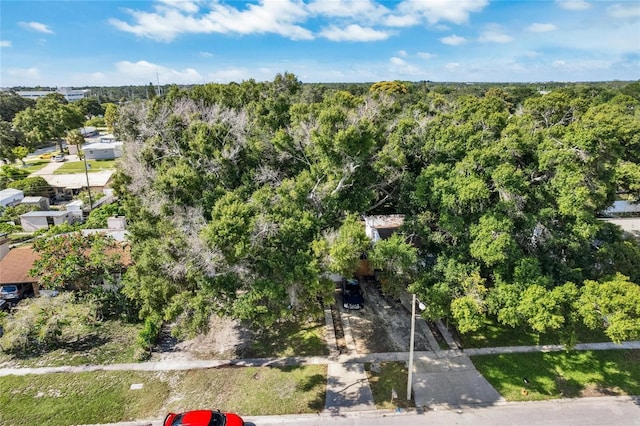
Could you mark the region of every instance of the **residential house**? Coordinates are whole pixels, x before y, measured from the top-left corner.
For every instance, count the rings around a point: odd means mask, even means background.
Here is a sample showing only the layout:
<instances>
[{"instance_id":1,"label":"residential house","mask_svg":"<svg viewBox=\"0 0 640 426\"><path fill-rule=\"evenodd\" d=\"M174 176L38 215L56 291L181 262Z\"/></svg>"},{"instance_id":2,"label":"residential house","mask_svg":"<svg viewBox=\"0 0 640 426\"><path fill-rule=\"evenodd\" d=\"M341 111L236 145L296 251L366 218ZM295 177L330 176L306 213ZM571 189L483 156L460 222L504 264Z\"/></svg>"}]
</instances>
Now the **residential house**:
<instances>
[{"instance_id":1,"label":"residential house","mask_svg":"<svg viewBox=\"0 0 640 426\"><path fill-rule=\"evenodd\" d=\"M35 296L39 295L38 283L38 279L30 276L29 271L32 267L34 262L39 259L39 255L33 250L31 246L18 247L8 250L7 254L0 260L0 286L7 285L32 285Z\"/></svg>"},{"instance_id":2,"label":"residential house","mask_svg":"<svg viewBox=\"0 0 640 426\"><path fill-rule=\"evenodd\" d=\"M81 147L85 155L87 160L112 160L118 158L122 156L123 142L99 142L97 143L86 144Z\"/></svg>"}]
</instances>

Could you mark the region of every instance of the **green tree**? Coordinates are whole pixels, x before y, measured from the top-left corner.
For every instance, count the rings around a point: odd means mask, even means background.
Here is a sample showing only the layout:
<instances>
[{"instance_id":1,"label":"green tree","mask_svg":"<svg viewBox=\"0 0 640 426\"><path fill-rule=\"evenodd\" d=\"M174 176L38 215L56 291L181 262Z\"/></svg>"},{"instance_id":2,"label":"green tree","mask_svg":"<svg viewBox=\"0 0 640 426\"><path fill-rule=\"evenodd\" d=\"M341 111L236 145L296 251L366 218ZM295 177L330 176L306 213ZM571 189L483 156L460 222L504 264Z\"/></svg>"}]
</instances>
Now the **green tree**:
<instances>
[{"instance_id":1,"label":"green tree","mask_svg":"<svg viewBox=\"0 0 640 426\"><path fill-rule=\"evenodd\" d=\"M108 103L104 105L104 117L105 123L107 127L107 131L110 133L114 133L115 126L118 118L118 106L112 103Z\"/></svg>"},{"instance_id":2,"label":"green tree","mask_svg":"<svg viewBox=\"0 0 640 426\"><path fill-rule=\"evenodd\" d=\"M61 94L50 94L37 100L35 107L25 109L17 114L13 120L14 126L25 134L26 138L32 143L41 143L49 141L57 141L60 151L63 151L62 141L67 131L81 127L84 121L83 113L75 106L66 102Z\"/></svg>"},{"instance_id":3,"label":"green tree","mask_svg":"<svg viewBox=\"0 0 640 426\"><path fill-rule=\"evenodd\" d=\"M625 275L617 274L610 279L599 282L591 280L585 281L578 303L578 311L582 317L585 324L591 329L604 328L607 335L613 341L617 343L627 340L636 340L640 338L640 285L632 282Z\"/></svg>"},{"instance_id":4,"label":"green tree","mask_svg":"<svg viewBox=\"0 0 640 426\"><path fill-rule=\"evenodd\" d=\"M23 146L28 146L27 142L22 132L13 128L12 124L3 120L0 120L0 159L6 159L11 162L16 159L15 153L13 151L15 148Z\"/></svg>"},{"instance_id":5,"label":"green tree","mask_svg":"<svg viewBox=\"0 0 640 426\"><path fill-rule=\"evenodd\" d=\"M369 258L373 266L377 269L381 269L382 290L386 294L397 296L400 292L404 291L414 278L417 271L417 251L415 247L408 243L403 235L396 233L386 239L377 241L370 253Z\"/></svg>"},{"instance_id":6,"label":"green tree","mask_svg":"<svg viewBox=\"0 0 640 426\"><path fill-rule=\"evenodd\" d=\"M367 252L370 246L370 241L365 232L364 224L357 215L353 214L347 216L336 233L329 233L324 240L317 247L320 251L318 255L325 258L326 267L332 272L339 274L344 277L349 277L353 276L359 265L362 254Z\"/></svg>"},{"instance_id":7,"label":"green tree","mask_svg":"<svg viewBox=\"0 0 640 426\"><path fill-rule=\"evenodd\" d=\"M28 155L29 151L29 149L25 147L21 146L17 146L12 149L12 154L18 159L22 162L22 163L24 167L25 163L24 158Z\"/></svg>"},{"instance_id":8,"label":"green tree","mask_svg":"<svg viewBox=\"0 0 640 426\"><path fill-rule=\"evenodd\" d=\"M75 105L80 109L82 113L85 117L90 118L98 116L102 116L104 113L104 109L96 97L85 97L75 102Z\"/></svg>"},{"instance_id":9,"label":"green tree","mask_svg":"<svg viewBox=\"0 0 640 426\"><path fill-rule=\"evenodd\" d=\"M51 236L36 239L33 245L34 250L40 255L29 272L31 276L38 278L41 287L49 289L71 289L85 291L105 283L115 283L116 277L124 268L124 252L121 244L103 234L90 234L86 236L79 232Z\"/></svg>"},{"instance_id":10,"label":"green tree","mask_svg":"<svg viewBox=\"0 0 640 426\"><path fill-rule=\"evenodd\" d=\"M33 177L27 177L23 179L13 181L8 183L8 187L21 190L24 192L25 196L41 196L49 198L55 195L55 191L47 182L43 177L39 176Z\"/></svg>"},{"instance_id":11,"label":"green tree","mask_svg":"<svg viewBox=\"0 0 640 426\"><path fill-rule=\"evenodd\" d=\"M17 113L35 105L35 100L25 98L12 91L0 91L0 121L11 122Z\"/></svg>"}]
</instances>

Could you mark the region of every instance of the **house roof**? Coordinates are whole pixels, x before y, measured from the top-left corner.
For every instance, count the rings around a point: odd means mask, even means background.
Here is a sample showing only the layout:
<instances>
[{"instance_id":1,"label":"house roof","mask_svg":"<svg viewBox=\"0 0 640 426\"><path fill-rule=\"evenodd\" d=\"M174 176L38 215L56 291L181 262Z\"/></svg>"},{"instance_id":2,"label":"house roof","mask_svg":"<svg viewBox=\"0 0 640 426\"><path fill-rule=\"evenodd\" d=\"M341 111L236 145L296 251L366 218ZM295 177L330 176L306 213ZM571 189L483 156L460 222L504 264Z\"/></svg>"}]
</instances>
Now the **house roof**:
<instances>
[{"instance_id":1,"label":"house roof","mask_svg":"<svg viewBox=\"0 0 640 426\"><path fill-rule=\"evenodd\" d=\"M59 217L68 215L70 213L67 211L33 211L20 215L21 218L26 217Z\"/></svg>"},{"instance_id":2,"label":"house roof","mask_svg":"<svg viewBox=\"0 0 640 426\"><path fill-rule=\"evenodd\" d=\"M8 189L0 190L0 198L11 197L15 196L16 195L24 195L24 191L12 188L6 188Z\"/></svg>"},{"instance_id":3,"label":"house roof","mask_svg":"<svg viewBox=\"0 0 640 426\"><path fill-rule=\"evenodd\" d=\"M56 188L78 189L87 187L87 176L83 173L77 173L75 174L46 175L42 175L49 185ZM89 185L92 187L103 187L107 184L114 172L114 170L103 170L99 172L88 173Z\"/></svg>"},{"instance_id":4,"label":"house roof","mask_svg":"<svg viewBox=\"0 0 640 426\"><path fill-rule=\"evenodd\" d=\"M33 267L33 263L40 258L39 254L35 252L31 246L14 247L0 262L0 285L4 284L31 283L37 283L39 279L29 276L29 270ZM120 252L122 263L125 267L132 265L131 252L129 245L123 245Z\"/></svg>"},{"instance_id":5,"label":"house roof","mask_svg":"<svg viewBox=\"0 0 640 426\"><path fill-rule=\"evenodd\" d=\"M31 246L24 246L11 249L7 255L0 261L0 284L34 283L38 281L38 279L30 276L28 272L32 267L35 260L39 259L39 255L34 251Z\"/></svg>"},{"instance_id":6,"label":"house roof","mask_svg":"<svg viewBox=\"0 0 640 426\"><path fill-rule=\"evenodd\" d=\"M27 196L22 199L21 203L25 204L32 203L38 203L42 201L43 200L47 200L47 198L46 197L38 196Z\"/></svg>"}]
</instances>

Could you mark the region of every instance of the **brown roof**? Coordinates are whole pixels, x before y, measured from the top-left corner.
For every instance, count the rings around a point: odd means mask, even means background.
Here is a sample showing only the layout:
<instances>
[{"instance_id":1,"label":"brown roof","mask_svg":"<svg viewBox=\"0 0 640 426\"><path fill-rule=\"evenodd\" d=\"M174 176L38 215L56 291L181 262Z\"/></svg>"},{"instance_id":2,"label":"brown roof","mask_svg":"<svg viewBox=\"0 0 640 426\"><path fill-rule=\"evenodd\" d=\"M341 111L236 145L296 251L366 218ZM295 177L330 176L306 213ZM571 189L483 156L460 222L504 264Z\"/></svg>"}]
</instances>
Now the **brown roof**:
<instances>
[{"instance_id":1,"label":"brown roof","mask_svg":"<svg viewBox=\"0 0 640 426\"><path fill-rule=\"evenodd\" d=\"M30 276L28 272L32 268L34 261L38 259L39 255L33 250L31 246L24 246L11 249L7 255L0 261L0 284L35 283L39 280L38 279Z\"/></svg>"}]
</instances>

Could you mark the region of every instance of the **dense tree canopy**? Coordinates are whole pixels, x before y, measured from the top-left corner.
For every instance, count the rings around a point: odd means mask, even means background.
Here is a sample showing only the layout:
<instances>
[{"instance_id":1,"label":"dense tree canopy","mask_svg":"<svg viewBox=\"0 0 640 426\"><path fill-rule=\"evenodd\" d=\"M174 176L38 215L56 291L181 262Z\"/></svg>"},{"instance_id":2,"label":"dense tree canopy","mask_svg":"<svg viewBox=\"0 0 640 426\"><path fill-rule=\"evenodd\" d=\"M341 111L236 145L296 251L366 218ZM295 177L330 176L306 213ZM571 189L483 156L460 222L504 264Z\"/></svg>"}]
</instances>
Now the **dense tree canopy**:
<instances>
[{"instance_id":1,"label":"dense tree canopy","mask_svg":"<svg viewBox=\"0 0 640 426\"><path fill-rule=\"evenodd\" d=\"M53 93L37 99L35 107L30 107L17 113L13 120L13 124L15 128L23 132L29 142L33 144L49 141L54 141L58 142L60 151L62 151L62 140L69 130L80 128L84 122L84 117L81 111L76 105L70 104L65 100L64 96L58 93Z\"/></svg>"},{"instance_id":2,"label":"dense tree canopy","mask_svg":"<svg viewBox=\"0 0 640 426\"><path fill-rule=\"evenodd\" d=\"M156 315L178 322L185 334L200 330L211 313L231 315L267 326L279 319L307 315L332 296L334 286L324 278L326 270L346 274L367 247L358 217L369 214L404 213L404 234L372 248L373 262L385 272L393 293L409 288L428 304L424 316L454 320L463 332L476 330L488 315L510 326L527 326L539 332L558 330L569 333L582 318L588 325L597 322L586 312L574 314L577 299L601 295L583 290L593 282L609 282L620 273L629 278L629 289L638 285L639 244L597 217L621 194L634 200L639 194L640 101L609 87L561 86L543 95L532 87L448 86L384 82L365 90L303 86L292 74L277 75L273 82L199 86L191 90L175 88L151 101L120 106L113 120L116 132L128 142L117 185L132 228L134 266L127 271L125 292L141 304L141 316ZM633 327L615 326L633 336ZM611 336L619 340L624 333L614 331Z\"/></svg>"}]
</instances>

